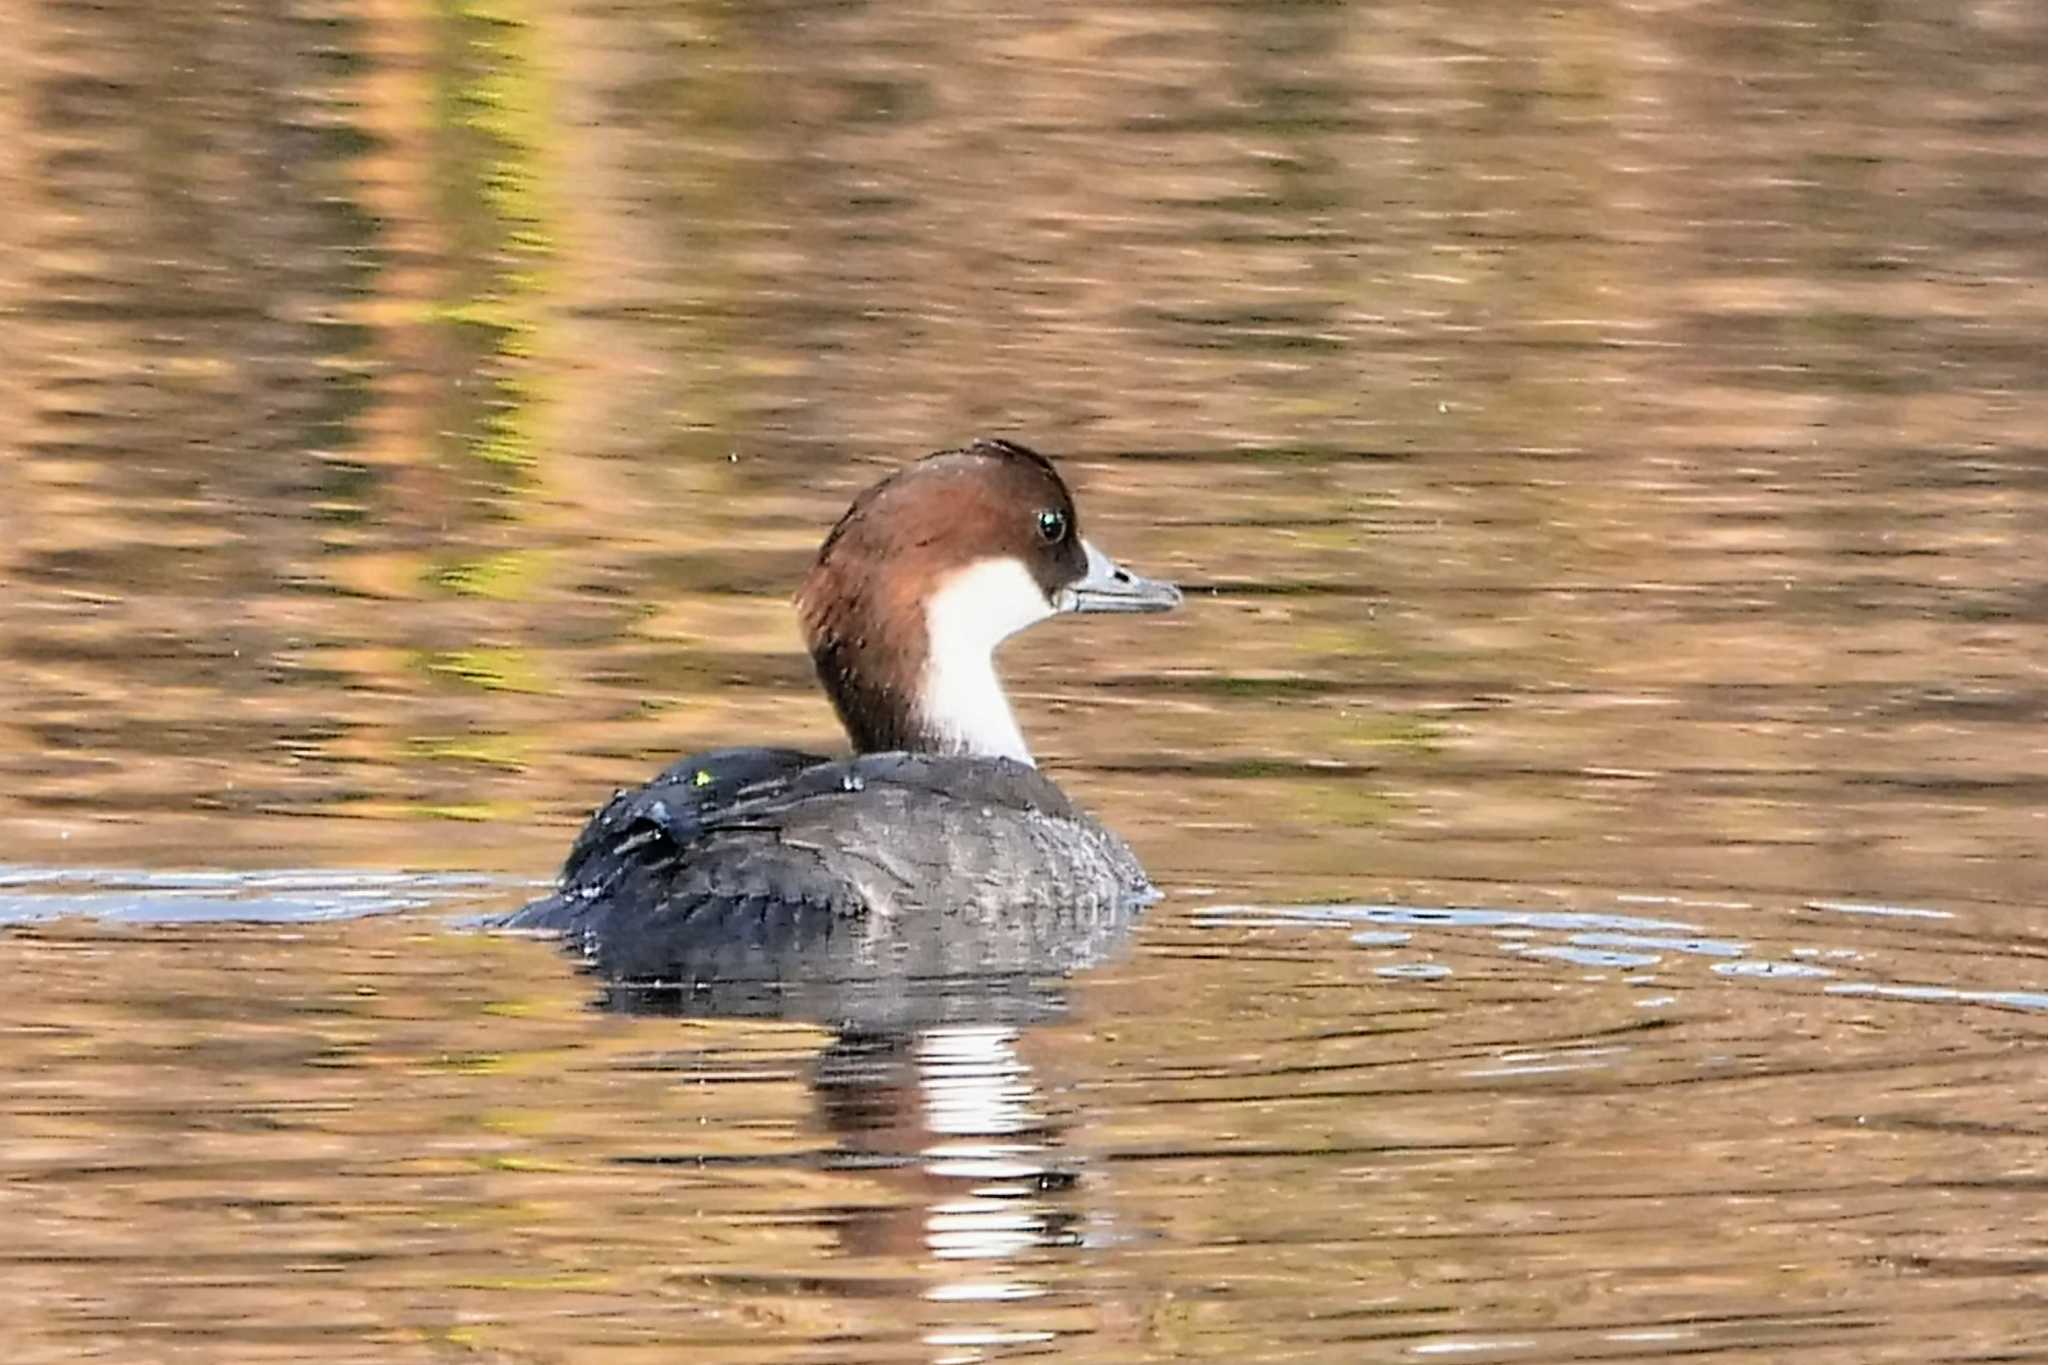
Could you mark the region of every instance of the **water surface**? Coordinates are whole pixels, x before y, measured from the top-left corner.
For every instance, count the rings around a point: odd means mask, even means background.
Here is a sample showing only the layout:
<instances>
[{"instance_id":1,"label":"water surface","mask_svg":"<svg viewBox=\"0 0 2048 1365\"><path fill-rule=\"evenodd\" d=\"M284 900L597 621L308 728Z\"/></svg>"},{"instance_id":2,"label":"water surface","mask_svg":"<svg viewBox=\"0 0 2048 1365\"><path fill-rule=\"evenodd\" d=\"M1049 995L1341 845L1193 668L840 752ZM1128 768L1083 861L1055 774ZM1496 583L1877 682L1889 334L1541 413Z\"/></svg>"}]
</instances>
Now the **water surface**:
<instances>
[{"instance_id":1,"label":"water surface","mask_svg":"<svg viewBox=\"0 0 2048 1365\"><path fill-rule=\"evenodd\" d=\"M0 720L1 1341L7 1360L1660 1360L2026 1360L2044 1352L2039 1077L2048 1002L2043 879L2048 486L2047 24L2027 5L1300 4L978 5L331 3L261 7L12 0L0 79L0 650L10 702ZM1134 926L1016 973L908 986L880 1012L819 999L760 1008L612 997L547 946L468 927L545 879L591 805L686 748L739 740L834 745L785 601L824 525L882 469L986 431L1062 456L1094 539L1190 590L1176 617L1047 626L1004 656L1040 760L1135 843L1169 896Z\"/></svg>"}]
</instances>

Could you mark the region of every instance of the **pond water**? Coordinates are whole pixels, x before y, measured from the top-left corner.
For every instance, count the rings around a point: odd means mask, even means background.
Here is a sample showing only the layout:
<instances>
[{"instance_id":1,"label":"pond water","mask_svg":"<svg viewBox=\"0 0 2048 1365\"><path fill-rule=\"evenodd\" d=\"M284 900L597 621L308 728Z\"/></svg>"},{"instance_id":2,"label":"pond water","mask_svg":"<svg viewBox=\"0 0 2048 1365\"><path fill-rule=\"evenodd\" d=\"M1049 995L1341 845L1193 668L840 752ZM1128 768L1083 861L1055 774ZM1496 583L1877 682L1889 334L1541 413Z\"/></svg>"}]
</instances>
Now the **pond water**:
<instances>
[{"instance_id":1,"label":"pond water","mask_svg":"<svg viewBox=\"0 0 2048 1365\"><path fill-rule=\"evenodd\" d=\"M2048 877L2048 366L2048 12L2024 3L1482 3L834 4L19 0L0 65L0 666L0 1220L0 1355L9 1361L1519 1361L2048 1360ZM1095 539L1189 591L1176 616L1047 625L1004 652L1026 731L1048 770L1137 846L1166 899L981 975L776 999L610 992L549 944L475 928L544 884L591 806L684 749L744 740L834 746L786 597L850 494L899 461L987 431L1059 456Z\"/></svg>"}]
</instances>

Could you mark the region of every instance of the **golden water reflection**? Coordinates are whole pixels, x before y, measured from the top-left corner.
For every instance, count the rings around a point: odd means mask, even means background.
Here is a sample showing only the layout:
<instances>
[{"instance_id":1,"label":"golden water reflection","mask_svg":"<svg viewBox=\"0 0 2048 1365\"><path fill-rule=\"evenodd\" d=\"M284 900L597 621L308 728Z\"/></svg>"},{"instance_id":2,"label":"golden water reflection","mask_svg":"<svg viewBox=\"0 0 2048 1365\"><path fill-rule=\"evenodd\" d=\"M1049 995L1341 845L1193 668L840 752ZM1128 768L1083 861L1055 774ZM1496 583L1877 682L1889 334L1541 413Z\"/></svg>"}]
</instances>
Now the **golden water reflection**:
<instances>
[{"instance_id":1,"label":"golden water reflection","mask_svg":"<svg viewBox=\"0 0 2048 1365\"><path fill-rule=\"evenodd\" d=\"M1 938L7 1359L915 1359L1420 1358L1924 1360L2033 1351L2042 844L2048 288L2048 19L2025 4L1379 4L1166 3L1145 7L332 0L264 7L1 0L0 659ZM515 901L599 798L685 748L741 740L834 745L785 601L824 525L884 467L986 430L1062 455L1095 538L1191 590L1174 618L1048 627L1005 656L1041 758L1134 843L1169 892L1126 957L1082 975L1041 1022L937 1020L878 1039L807 1023L622 1015L546 948L445 928L439 915ZM403 869L513 880L382 883ZM1415 907L1507 915L1405 921Z\"/></svg>"}]
</instances>

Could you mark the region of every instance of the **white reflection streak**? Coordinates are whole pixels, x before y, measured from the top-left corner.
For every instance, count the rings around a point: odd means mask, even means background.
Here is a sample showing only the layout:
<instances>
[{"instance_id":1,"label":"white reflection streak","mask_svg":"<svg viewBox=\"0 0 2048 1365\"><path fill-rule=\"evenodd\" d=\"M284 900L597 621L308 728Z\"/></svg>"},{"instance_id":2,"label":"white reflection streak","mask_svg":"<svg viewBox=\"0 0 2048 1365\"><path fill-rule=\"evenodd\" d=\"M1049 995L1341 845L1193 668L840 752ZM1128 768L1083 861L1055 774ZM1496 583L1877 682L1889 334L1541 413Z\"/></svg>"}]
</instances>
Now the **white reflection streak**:
<instances>
[{"instance_id":1,"label":"white reflection streak","mask_svg":"<svg viewBox=\"0 0 2048 1365\"><path fill-rule=\"evenodd\" d=\"M918 1039L919 1082L928 1130L945 1138L924 1149L924 1167L934 1177L974 1182L960 1198L932 1203L926 1217L926 1243L936 1259L984 1262L1018 1257L1044 1244L1047 1236L1046 1209L1030 1195L1046 1169L1043 1143L996 1140L1037 1130L1042 1123L1030 1069L1017 1054L1015 1030L991 1027L934 1029ZM1044 1343L1055 1335L1039 1330L950 1324L924 1334L926 1345L965 1352L937 1357L941 1361L966 1362L983 1358L979 1349ZM923 1296L934 1303L997 1304L1044 1297L1046 1286L1017 1278L993 1275L930 1285Z\"/></svg>"},{"instance_id":2,"label":"white reflection streak","mask_svg":"<svg viewBox=\"0 0 2048 1365\"><path fill-rule=\"evenodd\" d=\"M1015 1052L1016 1030L1004 1027L958 1027L931 1030L919 1037L920 1085L925 1093L927 1116L934 1131L986 1135L1015 1132L1036 1124L1039 1117L1025 1106L1032 1093L1029 1068Z\"/></svg>"},{"instance_id":3,"label":"white reflection streak","mask_svg":"<svg viewBox=\"0 0 2048 1365\"><path fill-rule=\"evenodd\" d=\"M1019 1203L1014 1183L1035 1181L1045 1170L1042 1144L991 1140L1036 1129L1043 1120L1032 1104L1035 1096L1030 1069L1015 1052L1016 1032L1005 1027L935 1029L919 1039L920 1082L928 1130L956 1139L932 1144L923 1152L925 1169L935 1177L991 1183L969 1191L966 1198L931 1206L926 1240L935 1254L945 1258L991 1259L1010 1256L1039 1244L1043 1236L1043 1213L1033 1205Z\"/></svg>"}]
</instances>

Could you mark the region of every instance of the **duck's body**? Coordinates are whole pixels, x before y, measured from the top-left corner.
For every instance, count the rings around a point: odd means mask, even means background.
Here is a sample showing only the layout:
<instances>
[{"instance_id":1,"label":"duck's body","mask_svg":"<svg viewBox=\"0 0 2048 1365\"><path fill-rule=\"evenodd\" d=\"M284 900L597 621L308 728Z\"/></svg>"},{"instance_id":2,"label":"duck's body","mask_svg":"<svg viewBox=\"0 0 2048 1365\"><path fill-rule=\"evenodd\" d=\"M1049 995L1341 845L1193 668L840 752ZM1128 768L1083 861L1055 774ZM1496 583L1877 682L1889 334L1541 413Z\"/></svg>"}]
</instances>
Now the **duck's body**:
<instances>
[{"instance_id":1,"label":"duck's body","mask_svg":"<svg viewBox=\"0 0 2048 1365\"><path fill-rule=\"evenodd\" d=\"M701 980L743 962L765 945L837 936L882 937L936 917L967 918L985 926L1016 916L1095 916L1155 895L1129 846L1077 808L1033 764L993 669L993 648L1008 634L1061 611L1161 611L1179 600L1174 588L1132 576L1080 539L1070 495L1043 457L1005 442L981 442L917 462L861 495L828 538L797 600L818 673L859 752L843 759L775 748L725 748L684 757L644 786L620 792L595 815L574 844L555 892L510 917L515 927L561 931L578 942L608 976L625 979Z\"/></svg>"},{"instance_id":2,"label":"duck's body","mask_svg":"<svg viewBox=\"0 0 2048 1365\"><path fill-rule=\"evenodd\" d=\"M1011 760L892 752L835 759L778 749L724 749L688 756L642 787L619 793L590 821L572 850L555 893L518 913L514 925L563 931L577 942L605 975L619 979L685 981L748 975L758 955L780 956L838 934L891 939L942 916L985 928L1014 917L1056 915L1091 921L1156 895L1125 841L1081 813L1039 771Z\"/></svg>"}]
</instances>

